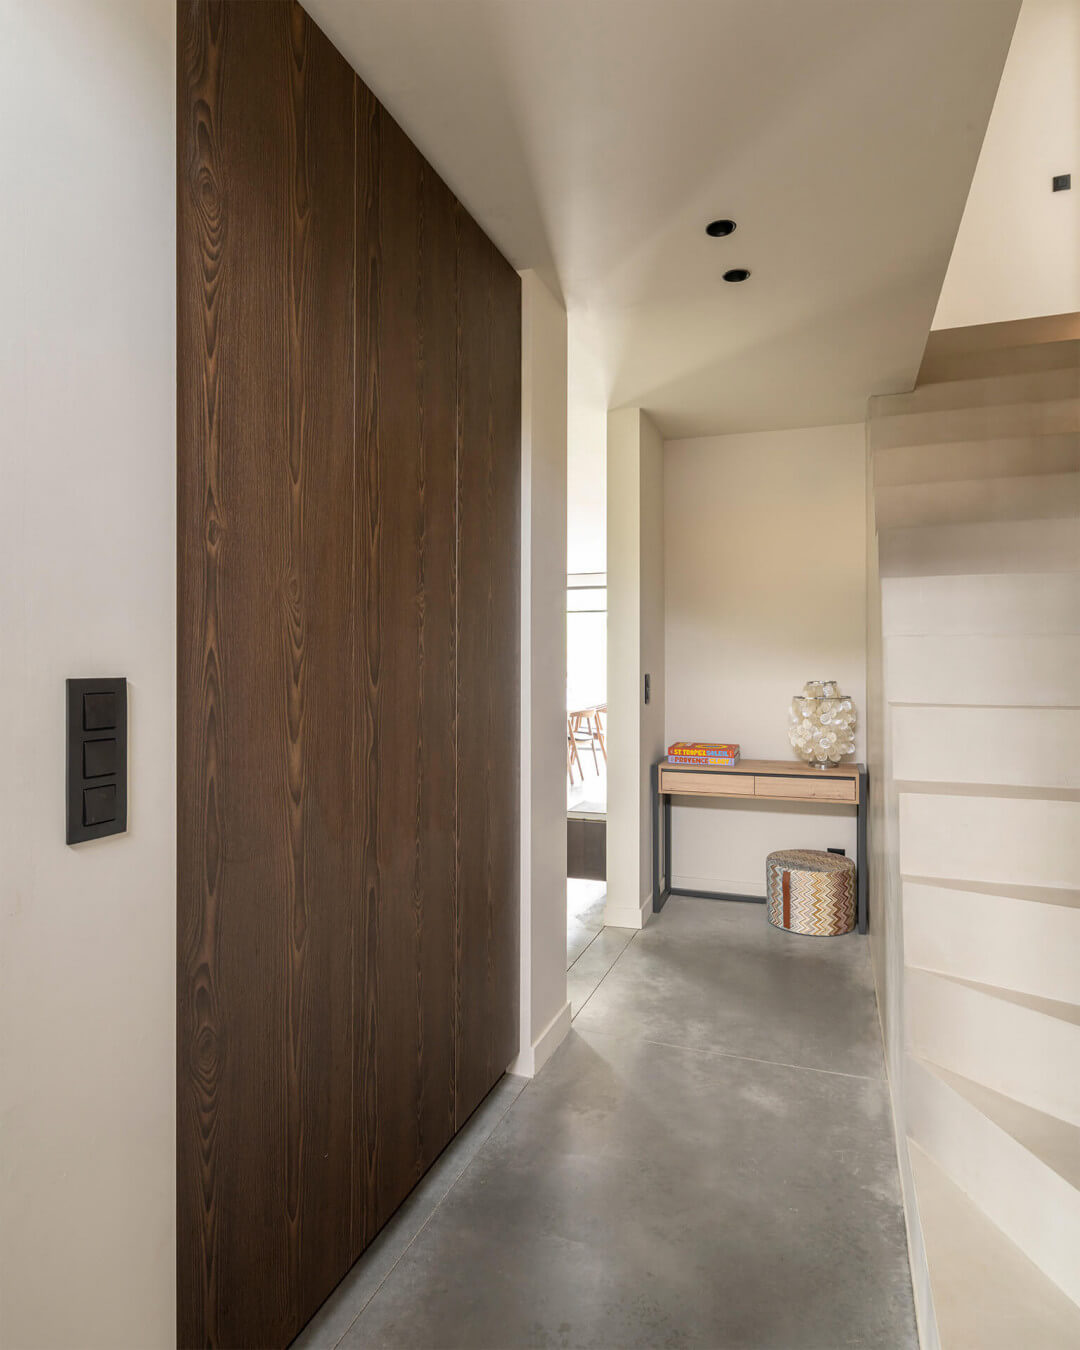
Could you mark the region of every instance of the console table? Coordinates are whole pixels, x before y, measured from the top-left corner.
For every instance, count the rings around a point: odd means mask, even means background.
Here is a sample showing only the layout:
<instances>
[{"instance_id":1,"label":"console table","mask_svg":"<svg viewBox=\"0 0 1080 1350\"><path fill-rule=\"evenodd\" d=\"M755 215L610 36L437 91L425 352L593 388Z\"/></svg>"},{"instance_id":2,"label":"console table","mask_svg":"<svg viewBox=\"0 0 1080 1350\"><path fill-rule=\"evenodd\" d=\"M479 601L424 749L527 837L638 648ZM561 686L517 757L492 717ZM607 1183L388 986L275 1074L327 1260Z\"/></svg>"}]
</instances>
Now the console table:
<instances>
[{"instance_id":1,"label":"console table","mask_svg":"<svg viewBox=\"0 0 1080 1350\"><path fill-rule=\"evenodd\" d=\"M653 829L653 861L654 911L660 911L670 894L724 900L763 902L763 896L697 891L671 887L671 796L803 802L824 802L853 806L857 812L857 929L864 934L868 931L868 849L867 845L868 775L864 764L846 764L819 771L799 761L742 760L733 768L705 768L675 765L663 760L652 767L652 785L654 800Z\"/></svg>"}]
</instances>

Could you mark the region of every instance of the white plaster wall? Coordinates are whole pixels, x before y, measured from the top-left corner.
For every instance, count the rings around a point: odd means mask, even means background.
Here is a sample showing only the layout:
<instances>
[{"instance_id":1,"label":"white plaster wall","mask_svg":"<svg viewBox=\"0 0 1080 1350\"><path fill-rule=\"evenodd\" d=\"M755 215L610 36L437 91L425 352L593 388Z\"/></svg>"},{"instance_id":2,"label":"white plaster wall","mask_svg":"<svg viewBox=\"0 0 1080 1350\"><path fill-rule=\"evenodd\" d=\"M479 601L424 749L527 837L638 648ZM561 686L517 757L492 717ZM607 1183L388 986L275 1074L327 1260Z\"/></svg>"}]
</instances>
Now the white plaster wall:
<instances>
[{"instance_id":1,"label":"white plaster wall","mask_svg":"<svg viewBox=\"0 0 1080 1350\"><path fill-rule=\"evenodd\" d=\"M730 740L740 744L744 758L792 759L786 723L790 698L809 678L836 678L855 701L860 717L854 758L865 760L866 617L864 428L859 424L668 441L665 458L666 742L682 739ZM765 855L780 847L842 847L855 857L856 817L850 808L795 804L780 808L757 802L673 804L674 884L763 895Z\"/></svg>"},{"instance_id":2,"label":"white plaster wall","mask_svg":"<svg viewBox=\"0 0 1080 1350\"><path fill-rule=\"evenodd\" d=\"M640 435L641 527L641 571L640 686L646 672L650 677L650 703L640 705L640 847L639 851L640 893L651 904L653 887L652 864L652 820L651 767L665 752L665 712L666 690L664 453L663 440L650 418L642 414Z\"/></svg>"},{"instance_id":3,"label":"white plaster wall","mask_svg":"<svg viewBox=\"0 0 1080 1350\"><path fill-rule=\"evenodd\" d=\"M607 925L640 927L649 920L652 902L652 856L650 790L650 768L662 748L665 669L663 628L664 586L663 443L653 423L640 408L628 408L609 413L607 450L608 698ZM644 673L650 673L652 688L650 705L643 704Z\"/></svg>"},{"instance_id":4,"label":"white plaster wall","mask_svg":"<svg viewBox=\"0 0 1080 1350\"><path fill-rule=\"evenodd\" d=\"M1024 0L1019 16L934 319L934 329L1080 311L1080 0ZM1072 191L1051 192L1051 178L1064 172L1073 174Z\"/></svg>"},{"instance_id":5,"label":"white plaster wall","mask_svg":"<svg viewBox=\"0 0 1080 1350\"><path fill-rule=\"evenodd\" d=\"M571 311L567 317L568 369L567 418L567 572L572 573L602 573L606 566L606 466L607 444L607 383L598 354L595 336L583 313Z\"/></svg>"},{"instance_id":6,"label":"white plaster wall","mask_svg":"<svg viewBox=\"0 0 1080 1350\"><path fill-rule=\"evenodd\" d=\"M567 358L566 312L532 270L522 274L522 335L521 796L521 1048L512 1071L529 1075L537 1071L569 1029L570 1012L566 997L566 875L565 748L566 614Z\"/></svg>"},{"instance_id":7,"label":"white plaster wall","mask_svg":"<svg viewBox=\"0 0 1080 1350\"><path fill-rule=\"evenodd\" d=\"M0 513L0 703L6 711L7 764L0 780L0 1095L3 1130L0 1182L0 1341L6 1347L161 1347L175 1344L175 1041L175 6L153 0L6 0L0 16L0 119L5 127L3 241L0 251L0 402L4 411ZM64 844L65 676L125 675L129 682L130 827L126 834L71 847Z\"/></svg>"}]
</instances>

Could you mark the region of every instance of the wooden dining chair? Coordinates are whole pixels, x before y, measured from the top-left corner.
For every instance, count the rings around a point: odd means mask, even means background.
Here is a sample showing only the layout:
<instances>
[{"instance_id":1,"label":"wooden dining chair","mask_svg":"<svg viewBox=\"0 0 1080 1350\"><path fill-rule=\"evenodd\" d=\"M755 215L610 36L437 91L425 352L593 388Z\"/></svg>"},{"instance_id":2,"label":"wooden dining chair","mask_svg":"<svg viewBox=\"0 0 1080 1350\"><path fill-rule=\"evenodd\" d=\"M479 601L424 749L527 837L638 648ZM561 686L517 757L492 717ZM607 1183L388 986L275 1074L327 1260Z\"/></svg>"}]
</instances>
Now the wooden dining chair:
<instances>
[{"instance_id":1,"label":"wooden dining chair","mask_svg":"<svg viewBox=\"0 0 1080 1350\"><path fill-rule=\"evenodd\" d=\"M591 752L594 762L594 771L599 775L599 763L596 752L599 743L606 762L606 751L602 744L602 733L599 739L594 723L596 709L588 708L572 712L569 716L571 734L579 769L581 769L580 748L586 748Z\"/></svg>"},{"instance_id":2,"label":"wooden dining chair","mask_svg":"<svg viewBox=\"0 0 1080 1350\"><path fill-rule=\"evenodd\" d=\"M602 718L606 717L606 704L596 706L593 712L594 735L605 761L607 760L606 749L606 733L603 723Z\"/></svg>"},{"instance_id":3,"label":"wooden dining chair","mask_svg":"<svg viewBox=\"0 0 1080 1350\"><path fill-rule=\"evenodd\" d=\"M571 786L574 786L574 766L576 763L579 774L584 782L584 772L580 760L577 745L574 721L576 714L568 712L567 719L567 769Z\"/></svg>"}]
</instances>

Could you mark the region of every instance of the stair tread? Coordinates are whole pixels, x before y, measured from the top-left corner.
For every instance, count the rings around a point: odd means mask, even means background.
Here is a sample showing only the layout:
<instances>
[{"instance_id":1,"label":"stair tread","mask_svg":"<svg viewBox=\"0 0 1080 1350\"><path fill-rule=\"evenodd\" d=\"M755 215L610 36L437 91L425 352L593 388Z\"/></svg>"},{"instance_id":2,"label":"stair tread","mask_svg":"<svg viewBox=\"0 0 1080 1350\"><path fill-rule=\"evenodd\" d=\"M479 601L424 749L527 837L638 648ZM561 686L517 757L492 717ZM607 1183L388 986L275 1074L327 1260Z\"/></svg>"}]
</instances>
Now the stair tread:
<instances>
[{"instance_id":1,"label":"stair tread","mask_svg":"<svg viewBox=\"0 0 1080 1350\"><path fill-rule=\"evenodd\" d=\"M1080 1309L1005 1235L913 1140L908 1143L941 1350L1014 1350L1025 1345L1042 1350L1074 1350L1080 1343Z\"/></svg>"},{"instance_id":2,"label":"stair tread","mask_svg":"<svg viewBox=\"0 0 1080 1350\"><path fill-rule=\"evenodd\" d=\"M875 510L879 529L984 522L997 522L1069 518L1080 515L1080 472L1071 471L1066 473L966 478L878 486L875 492Z\"/></svg>"},{"instance_id":3,"label":"stair tread","mask_svg":"<svg viewBox=\"0 0 1080 1350\"><path fill-rule=\"evenodd\" d=\"M873 452L873 472L875 488L1000 477L1039 476L1080 470L1080 433L1066 432L1043 436L1025 436L940 442L934 442L912 447L882 447Z\"/></svg>"},{"instance_id":4,"label":"stair tread","mask_svg":"<svg viewBox=\"0 0 1080 1350\"><path fill-rule=\"evenodd\" d=\"M1061 709L967 708L923 706L894 707L891 730L892 776L896 782L932 784L931 790L948 790L959 785L982 785L1000 794L1080 792L1080 710ZM1002 744L1012 746L1011 754L1002 754Z\"/></svg>"},{"instance_id":5,"label":"stair tread","mask_svg":"<svg viewBox=\"0 0 1080 1350\"><path fill-rule=\"evenodd\" d=\"M1080 568L1080 517L1060 517L1048 520L986 521L883 527L878 534L881 576L899 576L1068 571Z\"/></svg>"},{"instance_id":6,"label":"stair tread","mask_svg":"<svg viewBox=\"0 0 1080 1350\"><path fill-rule=\"evenodd\" d=\"M930 441L945 442L1065 433L1080 430L1080 396L1038 401L1028 401L934 410L922 410L869 417L870 444L876 449L921 445Z\"/></svg>"},{"instance_id":7,"label":"stair tread","mask_svg":"<svg viewBox=\"0 0 1080 1350\"><path fill-rule=\"evenodd\" d=\"M881 582L883 636L920 633L958 636L966 634L1080 634L1080 571L1051 571L1047 572L990 572L884 577Z\"/></svg>"},{"instance_id":8,"label":"stair tread","mask_svg":"<svg viewBox=\"0 0 1080 1350\"><path fill-rule=\"evenodd\" d=\"M1006 632L1002 633L904 633L886 636L883 643L889 702L949 706L1010 706L1080 708L1080 634Z\"/></svg>"},{"instance_id":9,"label":"stair tread","mask_svg":"<svg viewBox=\"0 0 1080 1350\"><path fill-rule=\"evenodd\" d=\"M946 973L934 971L924 971L924 973L960 986L966 987L995 998L1018 1005L1056 1020L1080 1026L1080 1005L1042 997ZM920 967L909 967L916 970Z\"/></svg>"},{"instance_id":10,"label":"stair tread","mask_svg":"<svg viewBox=\"0 0 1080 1350\"><path fill-rule=\"evenodd\" d=\"M1075 396L1080 392L1080 367L1066 357L1061 365L1045 370L985 374L919 384L910 392L875 396L870 400L871 417L901 415L908 412L924 412L1031 402Z\"/></svg>"},{"instance_id":11,"label":"stair tread","mask_svg":"<svg viewBox=\"0 0 1080 1350\"><path fill-rule=\"evenodd\" d=\"M1023 1147L1075 1188L1080 1189L1080 1127L1053 1115L1030 1106L1010 1096L921 1057L913 1056L929 1072L939 1078Z\"/></svg>"},{"instance_id":12,"label":"stair tread","mask_svg":"<svg viewBox=\"0 0 1080 1350\"><path fill-rule=\"evenodd\" d=\"M1067 368L1080 362L1080 341L1070 338L1033 343L1023 342L989 348L933 352L934 336L932 333L916 383L916 388L962 380L1023 372Z\"/></svg>"},{"instance_id":13,"label":"stair tread","mask_svg":"<svg viewBox=\"0 0 1080 1350\"><path fill-rule=\"evenodd\" d=\"M983 894L1071 908L1080 908L1080 890L1063 888L999 884L987 882L972 882L965 880L903 874L902 880L920 885L961 891L978 895Z\"/></svg>"}]
</instances>

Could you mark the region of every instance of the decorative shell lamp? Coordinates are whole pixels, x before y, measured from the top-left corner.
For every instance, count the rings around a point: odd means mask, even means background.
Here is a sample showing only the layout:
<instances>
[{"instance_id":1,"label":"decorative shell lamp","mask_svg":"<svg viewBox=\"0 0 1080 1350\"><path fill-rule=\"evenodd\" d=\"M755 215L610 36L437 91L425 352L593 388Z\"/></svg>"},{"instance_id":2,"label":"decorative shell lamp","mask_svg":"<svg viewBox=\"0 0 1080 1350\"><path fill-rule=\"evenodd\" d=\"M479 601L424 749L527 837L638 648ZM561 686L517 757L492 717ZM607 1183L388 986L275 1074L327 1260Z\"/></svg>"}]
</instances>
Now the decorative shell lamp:
<instances>
[{"instance_id":1,"label":"decorative shell lamp","mask_svg":"<svg viewBox=\"0 0 1080 1350\"><path fill-rule=\"evenodd\" d=\"M857 715L851 698L839 692L837 682L811 680L805 684L802 692L793 698L789 714L789 740L797 755L813 767L824 770L839 762L841 757L854 751L854 731Z\"/></svg>"}]
</instances>

